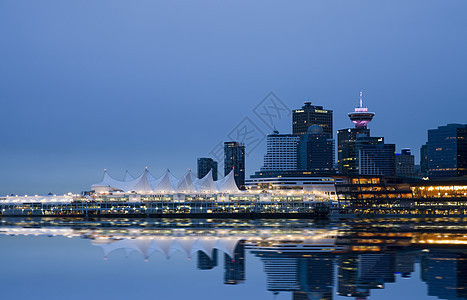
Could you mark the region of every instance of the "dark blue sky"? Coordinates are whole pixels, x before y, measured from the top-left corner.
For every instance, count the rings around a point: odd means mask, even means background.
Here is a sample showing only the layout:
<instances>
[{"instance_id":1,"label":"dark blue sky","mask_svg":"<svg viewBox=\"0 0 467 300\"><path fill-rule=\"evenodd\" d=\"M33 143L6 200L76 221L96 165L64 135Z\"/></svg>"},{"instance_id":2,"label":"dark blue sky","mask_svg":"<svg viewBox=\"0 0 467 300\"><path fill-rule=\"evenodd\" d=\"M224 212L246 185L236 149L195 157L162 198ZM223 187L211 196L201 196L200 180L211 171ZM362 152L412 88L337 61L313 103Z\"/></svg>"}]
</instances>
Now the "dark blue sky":
<instances>
[{"instance_id":1,"label":"dark blue sky","mask_svg":"<svg viewBox=\"0 0 467 300\"><path fill-rule=\"evenodd\" d=\"M355 1L207 1L37 1L3 0L0 4L0 138L0 194L14 193L79 192L100 179L105 167L116 177L121 177L126 169L138 176L146 165L157 177L168 167L179 177L189 168L196 169L196 157L205 156L245 117L250 117L257 103L272 90L289 108L299 108L306 99L334 110L334 130L352 126L346 115L358 102L358 91L364 91L364 103L377 114L370 126L373 135L385 137L387 142L396 143L398 149L410 146L417 155L420 145L425 142L427 129L453 122L467 123L467 2L463 0ZM249 153L246 173L250 174L261 166L265 142ZM275 125L283 133L291 131L291 119L283 119Z\"/></svg>"}]
</instances>

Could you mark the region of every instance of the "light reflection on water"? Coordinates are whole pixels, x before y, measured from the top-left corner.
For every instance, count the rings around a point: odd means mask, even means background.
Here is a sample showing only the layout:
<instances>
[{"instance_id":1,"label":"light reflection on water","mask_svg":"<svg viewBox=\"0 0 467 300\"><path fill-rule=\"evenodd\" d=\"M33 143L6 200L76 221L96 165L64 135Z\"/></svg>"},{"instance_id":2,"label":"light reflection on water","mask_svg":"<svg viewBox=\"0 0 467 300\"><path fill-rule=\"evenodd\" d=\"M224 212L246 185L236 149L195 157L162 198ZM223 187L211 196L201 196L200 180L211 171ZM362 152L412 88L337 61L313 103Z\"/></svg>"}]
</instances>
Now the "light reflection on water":
<instances>
[{"instance_id":1,"label":"light reflection on water","mask_svg":"<svg viewBox=\"0 0 467 300\"><path fill-rule=\"evenodd\" d=\"M3 218L0 224L0 254L2 258L2 270L0 277L0 289L3 299L135 299L139 298L172 299L306 299L467 299L467 226L464 219L383 219L315 220L211 220L189 219L180 220L162 219L104 219L94 220L45 218L39 219Z\"/></svg>"}]
</instances>

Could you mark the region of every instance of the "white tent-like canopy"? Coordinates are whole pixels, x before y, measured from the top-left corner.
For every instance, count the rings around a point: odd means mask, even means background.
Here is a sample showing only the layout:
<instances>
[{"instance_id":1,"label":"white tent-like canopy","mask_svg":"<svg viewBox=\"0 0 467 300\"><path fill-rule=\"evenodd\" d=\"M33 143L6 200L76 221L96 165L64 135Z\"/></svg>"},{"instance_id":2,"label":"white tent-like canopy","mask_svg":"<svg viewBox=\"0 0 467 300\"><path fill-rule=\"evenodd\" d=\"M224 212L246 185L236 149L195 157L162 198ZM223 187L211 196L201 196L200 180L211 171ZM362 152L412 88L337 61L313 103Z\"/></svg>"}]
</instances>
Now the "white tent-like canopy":
<instances>
[{"instance_id":1,"label":"white tent-like canopy","mask_svg":"<svg viewBox=\"0 0 467 300\"><path fill-rule=\"evenodd\" d=\"M216 183L217 189L219 192L226 193L235 193L239 191L239 190L235 181L234 174L234 170L232 170L229 174L222 179L217 181Z\"/></svg>"},{"instance_id":2,"label":"white tent-like canopy","mask_svg":"<svg viewBox=\"0 0 467 300\"><path fill-rule=\"evenodd\" d=\"M182 178L178 179L167 169L163 175L158 178L153 177L147 168L143 172L139 177L135 178L130 175L127 170L123 180L116 179L110 176L106 169L102 181L92 185L91 189L97 193L119 191L126 192L149 193L163 194L180 193L190 194L195 193L205 193L209 194L220 193L241 193L235 182L233 170L225 177L217 181L213 181L212 169L207 175L198 180L189 170Z\"/></svg>"},{"instance_id":3,"label":"white tent-like canopy","mask_svg":"<svg viewBox=\"0 0 467 300\"><path fill-rule=\"evenodd\" d=\"M128 171L129 170L126 170L123 180L124 181L126 182L131 181L135 179Z\"/></svg>"},{"instance_id":4,"label":"white tent-like canopy","mask_svg":"<svg viewBox=\"0 0 467 300\"><path fill-rule=\"evenodd\" d=\"M212 173L212 168L205 176L197 181L197 187L199 191L206 193L213 193L217 191L217 189Z\"/></svg>"},{"instance_id":5,"label":"white tent-like canopy","mask_svg":"<svg viewBox=\"0 0 467 300\"><path fill-rule=\"evenodd\" d=\"M196 179L192 174L190 169L184 177L183 177L178 181L176 191L180 193L193 193L197 192L197 188L193 182L197 180Z\"/></svg>"}]
</instances>

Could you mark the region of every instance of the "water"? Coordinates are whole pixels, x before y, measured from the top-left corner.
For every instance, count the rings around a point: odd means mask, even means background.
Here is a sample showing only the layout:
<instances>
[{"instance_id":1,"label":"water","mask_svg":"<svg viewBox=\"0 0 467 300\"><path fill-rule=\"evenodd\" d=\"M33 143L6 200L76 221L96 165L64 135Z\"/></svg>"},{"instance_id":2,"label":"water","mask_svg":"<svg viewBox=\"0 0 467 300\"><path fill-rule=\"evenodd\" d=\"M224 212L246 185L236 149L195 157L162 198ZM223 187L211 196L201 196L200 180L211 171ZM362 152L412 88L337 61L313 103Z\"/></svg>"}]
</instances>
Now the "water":
<instances>
[{"instance_id":1,"label":"water","mask_svg":"<svg viewBox=\"0 0 467 300\"><path fill-rule=\"evenodd\" d=\"M364 219L332 220L191 220L147 219L141 220L103 219L97 220L44 218L40 219L3 218L0 224L0 255L1 259L0 286L1 299L253 299L467 299L467 226L464 219Z\"/></svg>"}]
</instances>

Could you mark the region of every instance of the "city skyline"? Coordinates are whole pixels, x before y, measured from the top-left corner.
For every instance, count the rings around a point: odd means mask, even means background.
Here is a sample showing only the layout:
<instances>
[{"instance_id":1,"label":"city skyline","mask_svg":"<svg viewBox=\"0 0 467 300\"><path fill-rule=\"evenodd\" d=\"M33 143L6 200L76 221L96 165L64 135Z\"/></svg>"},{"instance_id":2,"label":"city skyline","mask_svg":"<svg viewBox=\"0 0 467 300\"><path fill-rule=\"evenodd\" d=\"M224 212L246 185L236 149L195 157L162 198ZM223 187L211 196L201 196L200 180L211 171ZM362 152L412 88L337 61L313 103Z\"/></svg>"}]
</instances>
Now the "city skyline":
<instances>
[{"instance_id":1,"label":"city skyline","mask_svg":"<svg viewBox=\"0 0 467 300\"><path fill-rule=\"evenodd\" d=\"M336 7L328 3L296 3L291 11L286 4L260 2L254 3L229 3L222 7L211 6L209 1L175 7L168 3L154 4L142 1L130 8L123 2L101 2L90 8L90 4L78 3L65 7L54 1L31 3L28 10L13 2L4 1L0 5L0 35L6 44L0 51L3 63L0 85L3 113L1 120L3 146L0 151L0 194L19 194L79 192L100 179L103 169L128 171L135 176L147 165L157 176L169 168L180 177L188 168L195 170L197 157L207 157L218 141L224 141L233 128L252 113L257 104L272 90L290 109L299 109L305 101L334 110L334 131L353 126L346 115L358 106L359 92L363 90L365 106L377 114L370 125L373 136L383 136L388 143L395 143L397 152L409 147L419 161L418 149L427 141L427 130L451 123L464 123L467 105L463 83L467 71L467 40L459 38L467 27L467 22L461 12L467 8L464 1L453 1L448 5L434 2L386 3L383 9L367 0L358 4L342 2ZM251 175L262 166L266 145L264 139L246 159L246 175ZM280 133L292 133L290 118L284 118L275 124ZM273 21L278 18L286 21L279 26ZM236 21L240 18L244 20L240 27ZM99 17L106 14L104 23Z\"/></svg>"}]
</instances>

